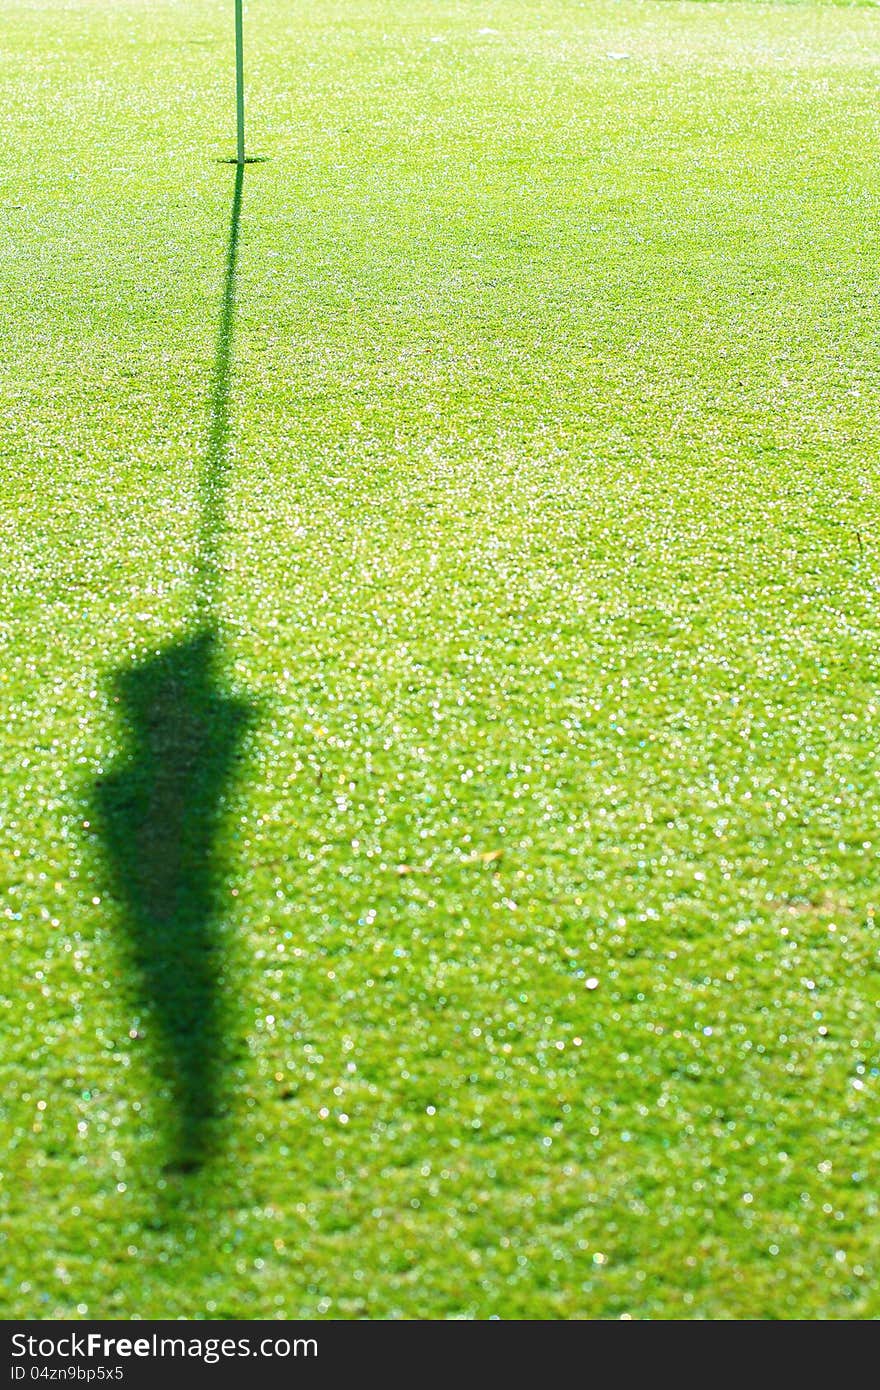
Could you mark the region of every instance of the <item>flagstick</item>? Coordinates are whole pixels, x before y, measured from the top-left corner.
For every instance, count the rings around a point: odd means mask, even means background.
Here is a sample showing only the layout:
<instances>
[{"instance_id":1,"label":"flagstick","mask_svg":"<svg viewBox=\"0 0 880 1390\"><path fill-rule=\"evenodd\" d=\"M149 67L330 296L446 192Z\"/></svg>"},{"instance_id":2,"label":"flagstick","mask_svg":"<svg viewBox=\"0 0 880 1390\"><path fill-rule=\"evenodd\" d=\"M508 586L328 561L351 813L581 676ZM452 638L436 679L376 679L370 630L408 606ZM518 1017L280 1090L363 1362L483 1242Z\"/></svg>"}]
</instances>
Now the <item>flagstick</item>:
<instances>
[{"instance_id":1,"label":"flagstick","mask_svg":"<svg viewBox=\"0 0 880 1390\"><path fill-rule=\"evenodd\" d=\"M242 0L235 0L236 65L237 142L237 162L241 167L245 162L244 125L244 88Z\"/></svg>"}]
</instances>

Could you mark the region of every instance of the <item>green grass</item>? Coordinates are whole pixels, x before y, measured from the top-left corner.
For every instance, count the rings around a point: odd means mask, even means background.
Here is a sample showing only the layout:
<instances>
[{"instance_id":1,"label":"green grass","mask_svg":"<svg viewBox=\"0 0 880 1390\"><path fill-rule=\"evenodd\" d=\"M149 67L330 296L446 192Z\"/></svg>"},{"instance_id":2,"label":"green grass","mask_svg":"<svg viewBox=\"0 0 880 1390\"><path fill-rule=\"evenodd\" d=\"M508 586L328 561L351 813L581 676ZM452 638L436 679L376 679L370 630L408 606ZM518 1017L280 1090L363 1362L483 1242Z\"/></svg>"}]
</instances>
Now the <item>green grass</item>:
<instances>
[{"instance_id":1,"label":"green grass","mask_svg":"<svg viewBox=\"0 0 880 1390\"><path fill-rule=\"evenodd\" d=\"M271 158L245 170L235 280L226 276L233 187L231 4L213 0L11 0L0 17L0 439L0 598L2 1126L0 1313L8 1317L870 1318L878 1316L877 1136L880 552L877 493L880 14L868 6L613 0L252 0L247 16L250 152Z\"/></svg>"}]
</instances>

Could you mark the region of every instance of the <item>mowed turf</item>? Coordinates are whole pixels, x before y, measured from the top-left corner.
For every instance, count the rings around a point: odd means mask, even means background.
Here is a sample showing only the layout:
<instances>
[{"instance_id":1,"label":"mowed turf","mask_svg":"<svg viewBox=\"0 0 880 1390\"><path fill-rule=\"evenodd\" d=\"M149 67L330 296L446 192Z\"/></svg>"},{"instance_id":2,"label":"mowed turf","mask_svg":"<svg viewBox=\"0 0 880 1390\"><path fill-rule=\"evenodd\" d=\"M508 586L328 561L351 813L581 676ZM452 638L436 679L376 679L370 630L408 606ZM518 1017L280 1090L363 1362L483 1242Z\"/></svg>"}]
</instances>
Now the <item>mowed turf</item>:
<instances>
[{"instance_id":1,"label":"mowed turf","mask_svg":"<svg viewBox=\"0 0 880 1390\"><path fill-rule=\"evenodd\" d=\"M10 0L0 17L0 288L2 307L0 606L2 1110L0 1310L6 1317L868 1318L878 1316L878 1046L878 333L880 13L871 7L638 0L251 0L246 16L251 154L235 208L232 14L227 0Z\"/></svg>"}]
</instances>

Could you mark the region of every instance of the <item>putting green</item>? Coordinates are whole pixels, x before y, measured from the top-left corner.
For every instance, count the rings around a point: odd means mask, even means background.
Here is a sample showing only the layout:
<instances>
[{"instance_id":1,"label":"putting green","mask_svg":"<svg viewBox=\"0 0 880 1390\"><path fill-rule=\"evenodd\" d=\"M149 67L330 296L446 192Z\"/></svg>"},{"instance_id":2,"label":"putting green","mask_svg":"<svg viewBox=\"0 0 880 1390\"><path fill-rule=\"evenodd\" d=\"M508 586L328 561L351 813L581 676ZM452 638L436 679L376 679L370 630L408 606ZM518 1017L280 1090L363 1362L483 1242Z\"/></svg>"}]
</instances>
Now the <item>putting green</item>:
<instances>
[{"instance_id":1,"label":"putting green","mask_svg":"<svg viewBox=\"0 0 880 1390\"><path fill-rule=\"evenodd\" d=\"M246 15L249 154L268 158L235 174L232 5L222 0L10 0L0 15L0 377L3 529L0 535L0 1000L3 1004L0 1313L7 1317L869 1318L877 1316L878 828L877 182L880 15L872 6L612 0L252 0Z\"/></svg>"}]
</instances>

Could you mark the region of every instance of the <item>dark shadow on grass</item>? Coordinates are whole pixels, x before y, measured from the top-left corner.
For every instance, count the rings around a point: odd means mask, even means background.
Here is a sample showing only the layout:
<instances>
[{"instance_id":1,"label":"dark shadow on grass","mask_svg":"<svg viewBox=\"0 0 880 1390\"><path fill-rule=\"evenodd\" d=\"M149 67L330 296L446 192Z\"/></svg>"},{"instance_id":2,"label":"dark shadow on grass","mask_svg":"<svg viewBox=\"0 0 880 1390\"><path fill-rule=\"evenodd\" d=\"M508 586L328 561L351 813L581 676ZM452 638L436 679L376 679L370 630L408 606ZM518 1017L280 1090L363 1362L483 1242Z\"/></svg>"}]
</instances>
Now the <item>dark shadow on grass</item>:
<instances>
[{"instance_id":1,"label":"dark shadow on grass","mask_svg":"<svg viewBox=\"0 0 880 1390\"><path fill-rule=\"evenodd\" d=\"M123 908L127 953L153 1038L157 1071L174 1101L173 1170L196 1171L219 1144L222 1134L225 1059L229 1052L220 895L225 870L217 852L217 838L226 797L232 783L244 731L254 716L253 706L226 689L217 613L221 574L230 439L229 406L239 229L244 171L240 166L236 173L217 346L210 395L208 437L200 479L200 511L193 621L179 638L145 660L117 671L111 681L128 747L124 760L95 786L97 818Z\"/></svg>"}]
</instances>

